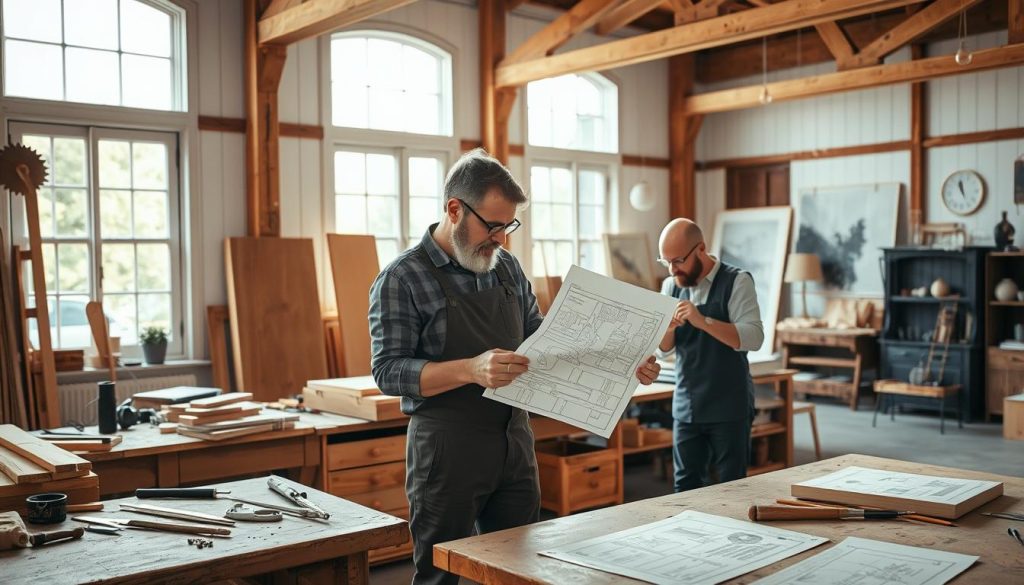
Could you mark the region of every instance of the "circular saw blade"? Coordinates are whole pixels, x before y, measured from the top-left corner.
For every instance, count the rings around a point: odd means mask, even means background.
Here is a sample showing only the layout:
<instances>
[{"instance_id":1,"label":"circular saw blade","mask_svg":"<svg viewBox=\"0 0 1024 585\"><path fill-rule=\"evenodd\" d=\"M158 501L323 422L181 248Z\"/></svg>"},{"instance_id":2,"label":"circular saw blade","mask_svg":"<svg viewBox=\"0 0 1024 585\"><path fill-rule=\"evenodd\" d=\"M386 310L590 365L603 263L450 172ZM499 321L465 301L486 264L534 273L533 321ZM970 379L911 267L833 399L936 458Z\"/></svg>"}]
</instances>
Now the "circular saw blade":
<instances>
[{"instance_id":1,"label":"circular saw blade","mask_svg":"<svg viewBox=\"0 0 1024 585\"><path fill-rule=\"evenodd\" d=\"M29 191L33 191L45 183L47 175L47 169L43 158L31 148L21 144L11 144L0 150L0 181L8 190L23 195L27 195ZM18 167L23 165L27 170L28 184L18 172Z\"/></svg>"}]
</instances>

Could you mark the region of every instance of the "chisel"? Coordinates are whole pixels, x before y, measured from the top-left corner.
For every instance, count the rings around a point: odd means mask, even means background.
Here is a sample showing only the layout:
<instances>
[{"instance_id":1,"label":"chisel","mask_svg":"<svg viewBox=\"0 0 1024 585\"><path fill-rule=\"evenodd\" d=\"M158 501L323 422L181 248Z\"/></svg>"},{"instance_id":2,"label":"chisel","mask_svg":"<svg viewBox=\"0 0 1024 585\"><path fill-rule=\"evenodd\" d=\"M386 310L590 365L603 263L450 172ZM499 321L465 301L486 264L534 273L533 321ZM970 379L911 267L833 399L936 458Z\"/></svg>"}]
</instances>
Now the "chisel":
<instances>
[{"instance_id":1,"label":"chisel","mask_svg":"<svg viewBox=\"0 0 1024 585\"><path fill-rule=\"evenodd\" d=\"M754 521L820 520L837 519L841 520L850 519L892 519L911 514L915 512L890 510L866 510L851 508L812 508L768 505L760 506L755 505L748 508L748 517Z\"/></svg>"}]
</instances>

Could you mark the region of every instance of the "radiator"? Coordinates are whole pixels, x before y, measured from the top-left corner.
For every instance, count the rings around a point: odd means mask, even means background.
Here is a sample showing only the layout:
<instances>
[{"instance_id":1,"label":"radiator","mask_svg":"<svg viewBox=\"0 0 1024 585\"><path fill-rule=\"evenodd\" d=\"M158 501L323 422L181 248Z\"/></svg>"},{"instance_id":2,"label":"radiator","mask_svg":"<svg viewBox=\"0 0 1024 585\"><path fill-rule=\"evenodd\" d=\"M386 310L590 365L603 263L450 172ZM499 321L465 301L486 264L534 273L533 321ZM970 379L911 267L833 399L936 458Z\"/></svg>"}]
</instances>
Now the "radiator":
<instances>
[{"instance_id":1,"label":"radiator","mask_svg":"<svg viewBox=\"0 0 1024 585\"><path fill-rule=\"evenodd\" d=\"M77 423L85 425L97 425L97 407L95 401L98 395L97 383L93 382L58 385L58 393L62 425ZM195 374L184 374L171 376L141 378L126 380L121 380L116 383L116 395L118 404L138 392L181 386L196 386L197 380Z\"/></svg>"}]
</instances>

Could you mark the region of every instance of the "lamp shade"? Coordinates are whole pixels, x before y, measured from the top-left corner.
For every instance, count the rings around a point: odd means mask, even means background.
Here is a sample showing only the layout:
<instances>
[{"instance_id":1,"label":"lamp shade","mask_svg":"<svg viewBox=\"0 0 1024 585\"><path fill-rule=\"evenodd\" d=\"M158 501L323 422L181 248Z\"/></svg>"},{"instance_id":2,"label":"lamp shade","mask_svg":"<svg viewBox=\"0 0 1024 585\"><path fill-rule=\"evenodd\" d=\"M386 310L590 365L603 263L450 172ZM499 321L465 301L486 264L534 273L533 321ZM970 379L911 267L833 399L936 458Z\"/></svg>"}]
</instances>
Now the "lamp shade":
<instances>
[{"instance_id":1,"label":"lamp shade","mask_svg":"<svg viewBox=\"0 0 1024 585\"><path fill-rule=\"evenodd\" d=\"M653 191L650 186L646 181L641 181L632 187L629 193L629 200L632 207L638 211L649 211L655 207L656 203Z\"/></svg>"},{"instance_id":2,"label":"lamp shade","mask_svg":"<svg viewBox=\"0 0 1024 585\"><path fill-rule=\"evenodd\" d=\"M784 276L784 281L788 283L812 281L821 281L823 276L820 259L817 254L809 253L793 253L788 255L786 270Z\"/></svg>"}]
</instances>

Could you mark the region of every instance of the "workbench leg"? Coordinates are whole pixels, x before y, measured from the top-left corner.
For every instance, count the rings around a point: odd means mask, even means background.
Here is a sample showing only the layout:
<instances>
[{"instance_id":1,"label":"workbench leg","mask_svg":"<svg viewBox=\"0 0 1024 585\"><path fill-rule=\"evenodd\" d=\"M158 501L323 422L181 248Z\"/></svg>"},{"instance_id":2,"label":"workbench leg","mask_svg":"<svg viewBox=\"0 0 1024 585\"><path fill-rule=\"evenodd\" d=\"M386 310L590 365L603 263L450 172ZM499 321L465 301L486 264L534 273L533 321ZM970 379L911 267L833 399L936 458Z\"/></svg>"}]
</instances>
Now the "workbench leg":
<instances>
[{"instance_id":1,"label":"workbench leg","mask_svg":"<svg viewBox=\"0 0 1024 585\"><path fill-rule=\"evenodd\" d=\"M347 556L325 561L277 571L269 575L267 582L273 585L307 585L332 584L367 585L369 581L369 572L368 553L364 551Z\"/></svg>"}]
</instances>

